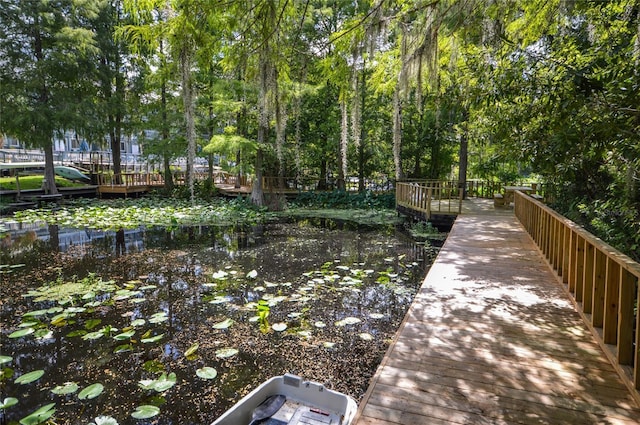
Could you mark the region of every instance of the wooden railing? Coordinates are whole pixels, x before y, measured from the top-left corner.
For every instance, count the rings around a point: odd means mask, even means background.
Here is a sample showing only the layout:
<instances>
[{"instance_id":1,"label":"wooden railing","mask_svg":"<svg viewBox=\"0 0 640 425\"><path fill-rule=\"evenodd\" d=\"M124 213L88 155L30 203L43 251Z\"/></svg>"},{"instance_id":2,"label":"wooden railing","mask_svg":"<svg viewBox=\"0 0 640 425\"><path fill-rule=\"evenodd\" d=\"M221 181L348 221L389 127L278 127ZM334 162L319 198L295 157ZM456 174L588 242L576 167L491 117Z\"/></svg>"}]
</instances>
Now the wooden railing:
<instances>
[{"instance_id":1,"label":"wooden railing","mask_svg":"<svg viewBox=\"0 0 640 425\"><path fill-rule=\"evenodd\" d=\"M402 182L396 183L396 206L408 209L412 211L420 213L429 221L433 213L460 214L462 206L462 198L463 194L456 181L422 181L420 182Z\"/></svg>"},{"instance_id":2,"label":"wooden railing","mask_svg":"<svg viewBox=\"0 0 640 425\"><path fill-rule=\"evenodd\" d=\"M640 403L640 337L637 331L640 327L640 317L637 313L639 295L640 265L571 221L563 217L546 206L518 191L515 198L515 214L558 275L559 280L564 284L579 311L604 349L608 357L636 398Z\"/></svg>"},{"instance_id":3,"label":"wooden railing","mask_svg":"<svg viewBox=\"0 0 640 425\"><path fill-rule=\"evenodd\" d=\"M162 175L158 173L130 172L125 173L115 174L103 173L97 174L97 184L103 186L122 186L126 187L143 186L160 186L164 185L164 180Z\"/></svg>"}]
</instances>

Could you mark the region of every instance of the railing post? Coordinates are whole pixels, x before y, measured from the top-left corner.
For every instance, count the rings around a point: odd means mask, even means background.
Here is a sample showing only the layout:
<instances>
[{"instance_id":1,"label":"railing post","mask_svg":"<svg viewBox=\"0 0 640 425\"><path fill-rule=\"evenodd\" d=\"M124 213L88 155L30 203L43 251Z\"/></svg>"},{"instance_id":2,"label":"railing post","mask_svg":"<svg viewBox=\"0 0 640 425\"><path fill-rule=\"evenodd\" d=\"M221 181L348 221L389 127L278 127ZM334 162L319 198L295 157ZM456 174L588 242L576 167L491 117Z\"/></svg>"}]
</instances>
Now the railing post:
<instances>
[{"instance_id":1,"label":"railing post","mask_svg":"<svg viewBox=\"0 0 640 425\"><path fill-rule=\"evenodd\" d=\"M592 323L594 327L602 327L604 319L604 311L606 279L606 255L599 249L595 249L594 277L593 298Z\"/></svg>"},{"instance_id":2,"label":"railing post","mask_svg":"<svg viewBox=\"0 0 640 425\"><path fill-rule=\"evenodd\" d=\"M628 365L632 365L634 360L633 339L633 330L631 326L625 326L625 324L633 322L634 316L634 300L638 294L637 291L637 278L633 274L622 268L620 276L619 310L618 331L618 341L617 348L619 364ZM636 369L638 365L636 362ZM635 351L639 351L637 348Z\"/></svg>"},{"instance_id":3,"label":"railing post","mask_svg":"<svg viewBox=\"0 0 640 425\"><path fill-rule=\"evenodd\" d=\"M596 254L594 245L585 240L584 259L583 288L583 312L586 314L591 314L593 310L595 271L595 262Z\"/></svg>"},{"instance_id":4,"label":"railing post","mask_svg":"<svg viewBox=\"0 0 640 425\"><path fill-rule=\"evenodd\" d=\"M603 341L607 344L617 344L618 321L620 280L621 276L620 269L620 265L610 257L607 257L606 268L605 291L604 307L603 330Z\"/></svg>"}]
</instances>

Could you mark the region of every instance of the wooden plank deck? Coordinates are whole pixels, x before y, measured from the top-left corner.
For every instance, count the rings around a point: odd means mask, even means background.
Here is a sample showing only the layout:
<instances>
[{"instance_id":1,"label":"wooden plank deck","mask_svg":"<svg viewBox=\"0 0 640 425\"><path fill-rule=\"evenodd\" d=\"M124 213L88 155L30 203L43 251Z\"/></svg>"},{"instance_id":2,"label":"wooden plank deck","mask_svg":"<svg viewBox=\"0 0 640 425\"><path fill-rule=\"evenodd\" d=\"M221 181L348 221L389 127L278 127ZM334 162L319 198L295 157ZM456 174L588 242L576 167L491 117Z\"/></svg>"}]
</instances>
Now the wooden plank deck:
<instances>
[{"instance_id":1,"label":"wooden plank deck","mask_svg":"<svg viewBox=\"0 0 640 425\"><path fill-rule=\"evenodd\" d=\"M465 201L463 210L430 271L362 401L355 421L356 425L410 424L639 424L640 420L638 406L576 311L565 292L530 238L509 209L495 210L492 201Z\"/></svg>"}]
</instances>

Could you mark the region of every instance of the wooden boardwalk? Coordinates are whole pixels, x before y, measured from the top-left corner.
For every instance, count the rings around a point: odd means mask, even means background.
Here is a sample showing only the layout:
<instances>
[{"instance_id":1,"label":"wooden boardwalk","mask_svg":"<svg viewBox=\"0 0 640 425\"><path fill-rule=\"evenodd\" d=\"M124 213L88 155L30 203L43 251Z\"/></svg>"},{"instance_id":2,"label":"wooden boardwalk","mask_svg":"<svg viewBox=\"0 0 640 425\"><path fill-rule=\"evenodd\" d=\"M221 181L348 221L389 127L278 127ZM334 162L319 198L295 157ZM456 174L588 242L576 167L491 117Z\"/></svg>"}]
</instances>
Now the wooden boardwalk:
<instances>
[{"instance_id":1,"label":"wooden boardwalk","mask_svg":"<svg viewBox=\"0 0 640 425\"><path fill-rule=\"evenodd\" d=\"M463 210L428 275L360 404L355 423L359 425L390 424L640 424L640 411L634 399L607 359L546 262L511 210L496 211L488 201L466 201Z\"/></svg>"}]
</instances>

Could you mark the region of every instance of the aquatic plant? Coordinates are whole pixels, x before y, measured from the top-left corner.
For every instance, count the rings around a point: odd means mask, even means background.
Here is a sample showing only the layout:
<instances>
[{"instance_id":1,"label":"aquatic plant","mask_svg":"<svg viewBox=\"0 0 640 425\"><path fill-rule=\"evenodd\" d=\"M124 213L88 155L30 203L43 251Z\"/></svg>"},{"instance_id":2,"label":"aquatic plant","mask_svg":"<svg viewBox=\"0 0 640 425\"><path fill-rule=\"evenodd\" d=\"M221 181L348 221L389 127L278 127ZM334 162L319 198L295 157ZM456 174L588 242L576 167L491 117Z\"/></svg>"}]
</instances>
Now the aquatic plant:
<instances>
[{"instance_id":1,"label":"aquatic plant","mask_svg":"<svg viewBox=\"0 0 640 425\"><path fill-rule=\"evenodd\" d=\"M158 226L163 227L172 227L184 225L217 225L250 224L266 220L269 216L266 210L258 208L249 203L237 201L233 202L217 199L193 205L186 200L180 200L148 197L150 198L107 200L88 202L72 202L55 209L29 209L15 212L12 220L24 223L34 223L39 222L73 228L86 228L104 230L133 229L133 228Z\"/></svg>"}]
</instances>

